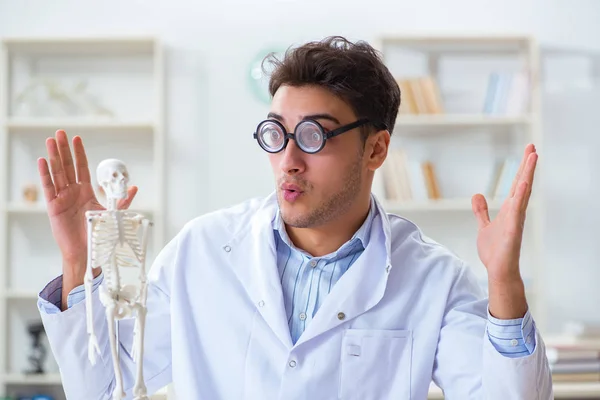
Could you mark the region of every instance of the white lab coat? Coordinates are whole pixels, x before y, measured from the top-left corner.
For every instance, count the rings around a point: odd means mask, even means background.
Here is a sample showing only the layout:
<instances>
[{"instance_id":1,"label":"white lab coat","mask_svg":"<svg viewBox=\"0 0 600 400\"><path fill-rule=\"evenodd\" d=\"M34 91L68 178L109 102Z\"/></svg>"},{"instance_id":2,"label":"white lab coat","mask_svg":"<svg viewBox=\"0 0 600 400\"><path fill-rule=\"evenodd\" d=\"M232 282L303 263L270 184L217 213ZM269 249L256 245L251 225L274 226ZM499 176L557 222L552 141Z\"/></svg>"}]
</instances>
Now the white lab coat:
<instances>
[{"instance_id":1,"label":"white lab coat","mask_svg":"<svg viewBox=\"0 0 600 400\"><path fill-rule=\"evenodd\" d=\"M178 400L373 399L425 399L432 379L444 390L447 399L542 400L552 399L551 377L542 339L537 332L535 353L522 358L508 358L497 352L486 335L487 307L472 273L453 253L425 238L414 224L398 216L385 214L377 201L380 214L374 222L369 244L362 255L336 284L296 344L291 342L276 261L272 222L277 206L275 195L263 199L253 199L232 208L204 215L190 222L160 253L151 268L144 364L145 378L150 391L154 391L173 381ZM81 400L109 399L114 380L103 308L96 291L93 298L95 327L102 353L95 367L88 362L85 301L62 313L41 315L60 369L68 399ZM134 382L134 368L131 357L132 321L120 321L121 359L128 399Z\"/></svg>"}]
</instances>

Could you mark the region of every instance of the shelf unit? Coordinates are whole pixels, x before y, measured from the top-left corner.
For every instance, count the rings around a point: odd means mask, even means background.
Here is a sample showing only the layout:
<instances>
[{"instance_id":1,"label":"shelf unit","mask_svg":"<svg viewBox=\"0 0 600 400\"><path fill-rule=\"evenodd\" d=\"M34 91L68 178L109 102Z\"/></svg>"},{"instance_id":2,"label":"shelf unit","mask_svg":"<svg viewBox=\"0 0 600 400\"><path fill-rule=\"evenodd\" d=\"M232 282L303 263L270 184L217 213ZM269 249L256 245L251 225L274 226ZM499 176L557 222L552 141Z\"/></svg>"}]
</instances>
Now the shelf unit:
<instances>
[{"instance_id":1,"label":"shelf unit","mask_svg":"<svg viewBox=\"0 0 600 400\"><path fill-rule=\"evenodd\" d=\"M391 148L418 141L423 147L434 146L438 142L451 145L453 149L484 144L495 144L504 140L520 139L534 144L541 155L536 172L536 182L528 209L525 245L530 251L529 263L533 268L530 272L532 281L527 291L529 300L538 328L544 333L545 320L543 288L540 284L542 273L543 195L538 184L539 178L543 173L543 133L541 123L541 92L539 50L534 38L522 36L430 36L389 35L378 38L376 46L383 55L384 60L396 78L411 78L425 75L433 77L437 82L453 80L454 76L444 76L443 71L447 58L455 63L460 59L468 68L470 63L476 63L481 59L491 62L497 58L515 58L525 67L531 80L529 110L522 115L488 115L473 109L435 114L399 114L392 138ZM476 257L476 224L472 212L470 195L485 191L486 187L482 185L472 192L455 197L421 201L400 201L386 200L382 174L377 172L373 190L382 200L388 212L395 213L425 226L424 234L441 232L433 238L445 244L457 238L466 243L459 253L466 252ZM555 399L600 399L600 382L565 383L554 383ZM418 59L421 69L417 72L400 61L393 51L400 48L412 60ZM502 200L490 199L486 196L492 219L502 204ZM442 391L432 384L428 399L443 399ZM547 345L569 343L565 338L546 340ZM472 169L484 168L487 161L481 157ZM514 156L522 157L522 147L515 148ZM464 229L470 230L470 234L465 234Z\"/></svg>"},{"instance_id":2,"label":"shelf unit","mask_svg":"<svg viewBox=\"0 0 600 400\"><path fill-rule=\"evenodd\" d=\"M383 172L377 171L373 189L389 212L401 215L417 223L429 236L454 250L479 272L480 282L485 275L485 269L478 259L476 248L476 222L471 209L471 196L477 193L485 193L492 219L500 208L504 199L491 199L486 193L495 163L499 154L522 158L524 143L534 143L539 153L543 154L543 142L541 122L539 64L538 46L534 38L526 36L445 36L384 35L376 40L376 46L393 75L397 80L430 77L438 84L444 110L440 112L398 113L390 148L412 146L421 150L417 158L428 159L434 163L440 184L446 177L454 185L461 185L461 192L436 200L395 201L387 200ZM529 276L526 277L527 291L533 294L529 300L537 324L543 332L545 319L542 292L538 286L541 277L543 195L538 184L539 177L543 172L543 161L541 157L536 172L536 180L528 209L524 245ZM484 113L485 94L490 72L507 71L526 71L530 80L527 111L519 113ZM447 162L440 175L436 161ZM456 173L450 172L452 167L461 167Z\"/></svg>"},{"instance_id":3,"label":"shelf unit","mask_svg":"<svg viewBox=\"0 0 600 400\"><path fill-rule=\"evenodd\" d=\"M29 375L20 370L29 350L25 321L14 321L25 314L31 319L39 315L36 305L38 294L51 275L36 265L46 261L15 264L16 260L28 260L22 249L18 249L14 241L21 239L35 241L35 253L47 251L47 268L53 270L53 276L60 274L60 256L50 231L43 194L40 189L35 158L46 157L44 141L59 129L65 129L70 139L75 135L82 135L90 164L90 171L94 180L97 161L106 158L121 158L128 166L133 183L141 189L130 208L149 217L153 223L147 266L165 243L165 101L164 53L161 43L154 37L25 37L4 39L0 43L0 225L0 325L0 395L12 395L23 390L48 389L57 400L63 399L60 375L53 362L51 350L47 347L47 374ZM14 100L17 92L23 89L23 79L57 79L64 85L76 78L85 80L92 93L112 106L112 116L93 114L82 112L40 116L16 112ZM23 202L18 189L26 183L37 185L38 201L34 203ZM28 274L34 283L24 288L22 274ZM43 98L41 104L43 110L51 99Z\"/></svg>"}]
</instances>

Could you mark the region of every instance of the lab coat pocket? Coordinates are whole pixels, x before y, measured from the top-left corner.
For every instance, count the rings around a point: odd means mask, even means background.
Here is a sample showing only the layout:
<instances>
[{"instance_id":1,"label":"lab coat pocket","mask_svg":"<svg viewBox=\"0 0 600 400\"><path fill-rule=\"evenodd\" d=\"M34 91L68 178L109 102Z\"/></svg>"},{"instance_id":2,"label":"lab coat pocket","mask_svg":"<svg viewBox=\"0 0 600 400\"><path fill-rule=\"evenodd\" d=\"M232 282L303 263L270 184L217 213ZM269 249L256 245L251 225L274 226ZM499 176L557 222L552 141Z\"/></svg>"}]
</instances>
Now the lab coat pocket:
<instances>
[{"instance_id":1,"label":"lab coat pocket","mask_svg":"<svg viewBox=\"0 0 600 400\"><path fill-rule=\"evenodd\" d=\"M341 354L341 367L339 391L338 398L345 400L357 399L364 400L382 400L389 399L406 400L410 399L411 362L412 348L412 332L408 330L347 329L343 334Z\"/></svg>"}]
</instances>

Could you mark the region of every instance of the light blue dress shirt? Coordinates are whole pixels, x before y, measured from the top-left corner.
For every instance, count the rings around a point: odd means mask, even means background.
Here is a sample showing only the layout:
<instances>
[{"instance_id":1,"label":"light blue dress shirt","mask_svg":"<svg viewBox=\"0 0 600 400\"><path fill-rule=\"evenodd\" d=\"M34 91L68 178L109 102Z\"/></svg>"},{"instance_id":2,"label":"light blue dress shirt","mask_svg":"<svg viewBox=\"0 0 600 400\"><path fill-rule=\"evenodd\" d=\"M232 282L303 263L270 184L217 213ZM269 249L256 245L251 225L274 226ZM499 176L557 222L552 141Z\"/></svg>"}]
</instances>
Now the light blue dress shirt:
<instances>
[{"instance_id":1,"label":"light blue dress shirt","mask_svg":"<svg viewBox=\"0 0 600 400\"><path fill-rule=\"evenodd\" d=\"M277 255L277 261L291 337L294 344L304 331L335 284L361 254L368 244L371 225L378 214L372 198L371 206L367 217L363 224L350 240L333 253L320 257L314 257L293 245L287 234L279 212L273 222ZM487 333L496 350L507 357L516 358L532 354L535 348L535 324L528 310L524 318L509 320L500 320L490 315L488 310ZM47 314L59 313L61 304L62 275L49 283L40 294L40 305ZM68 296L68 308L85 299L84 285L72 289ZM93 280L93 291L97 290L103 279L103 273Z\"/></svg>"}]
</instances>

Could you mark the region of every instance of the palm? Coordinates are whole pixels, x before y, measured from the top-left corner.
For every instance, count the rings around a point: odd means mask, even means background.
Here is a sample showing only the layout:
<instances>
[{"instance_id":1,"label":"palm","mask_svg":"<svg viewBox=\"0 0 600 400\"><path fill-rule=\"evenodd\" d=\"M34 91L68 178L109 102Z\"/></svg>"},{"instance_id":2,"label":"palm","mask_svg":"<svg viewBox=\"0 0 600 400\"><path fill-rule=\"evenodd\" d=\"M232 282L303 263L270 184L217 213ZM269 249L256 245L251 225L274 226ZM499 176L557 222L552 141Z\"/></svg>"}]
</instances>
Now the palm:
<instances>
[{"instance_id":1,"label":"palm","mask_svg":"<svg viewBox=\"0 0 600 400\"><path fill-rule=\"evenodd\" d=\"M530 195L537 158L534 147L531 145L526 148L524 157L511 189L509 196L504 202L494 220L490 222L486 199L481 195L475 195L472 200L473 210L477 218L478 224L477 248L479 257L487 269L489 279L499 281L519 275L519 263L526 211Z\"/></svg>"},{"instance_id":2,"label":"palm","mask_svg":"<svg viewBox=\"0 0 600 400\"><path fill-rule=\"evenodd\" d=\"M48 204L48 214L53 233L59 246L63 251L64 255L70 258L76 258L75 253L82 253L78 250L87 248L87 234L85 220L85 212L91 210L102 210L103 208L98 202L89 183L76 183L65 188L53 199Z\"/></svg>"},{"instance_id":3,"label":"palm","mask_svg":"<svg viewBox=\"0 0 600 400\"><path fill-rule=\"evenodd\" d=\"M477 247L479 256L483 264L491 270L492 275L496 270L494 264L510 266L514 268L519 266L520 251L522 239L522 230L511 221L511 202L509 198L502 206L495 219L489 224L480 230L477 239ZM508 270L508 272L518 272L514 270Z\"/></svg>"},{"instance_id":4,"label":"palm","mask_svg":"<svg viewBox=\"0 0 600 400\"><path fill-rule=\"evenodd\" d=\"M46 141L52 174L45 159L41 159L37 162L47 204L47 210L53 235L61 251L63 258L68 261L83 263L87 254L87 229L85 219L85 212L92 210L103 210L104 208L97 200L92 186L85 151L81 140L78 136L73 139L73 146L76 160L74 164L68 140L64 131L57 131L56 139L51 138ZM126 208L132 200L137 188L130 188L128 198L119 204L120 208Z\"/></svg>"},{"instance_id":5,"label":"palm","mask_svg":"<svg viewBox=\"0 0 600 400\"><path fill-rule=\"evenodd\" d=\"M49 218L59 217L62 214L71 210L76 209L80 210L83 209L102 209L102 207L97 200L90 184L88 183L77 183L68 186L61 191L56 197L49 202L47 207Z\"/></svg>"}]
</instances>

